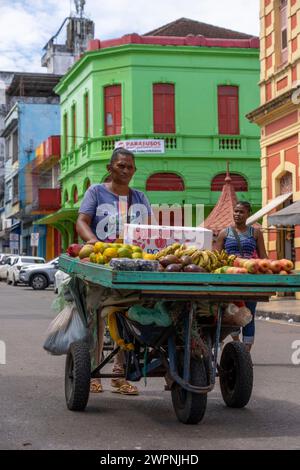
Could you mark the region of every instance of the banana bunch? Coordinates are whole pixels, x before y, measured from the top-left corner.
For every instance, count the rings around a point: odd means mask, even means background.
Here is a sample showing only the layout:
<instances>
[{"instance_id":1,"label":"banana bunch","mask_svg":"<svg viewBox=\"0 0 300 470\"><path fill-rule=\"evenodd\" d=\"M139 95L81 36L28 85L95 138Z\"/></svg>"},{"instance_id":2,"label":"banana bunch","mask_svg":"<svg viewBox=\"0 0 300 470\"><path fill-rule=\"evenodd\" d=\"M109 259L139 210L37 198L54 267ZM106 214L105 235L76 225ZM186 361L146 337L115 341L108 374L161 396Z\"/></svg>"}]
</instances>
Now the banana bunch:
<instances>
[{"instance_id":1,"label":"banana bunch","mask_svg":"<svg viewBox=\"0 0 300 470\"><path fill-rule=\"evenodd\" d=\"M206 250L195 250L193 254L190 255L194 264L198 265L205 269L206 271L211 272L215 271L215 270L224 266L232 266L234 261L236 257L233 255L229 255L223 250L222 252Z\"/></svg>"},{"instance_id":2,"label":"banana bunch","mask_svg":"<svg viewBox=\"0 0 300 470\"><path fill-rule=\"evenodd\" d=\"M220 251L220 252L215 250L214 252L219 262L219 267L226 266L233 266L234 261L236 258L236 256L234 255L230 255L224 250Z\"/></svg>"},{"instance_id":3,"label":"banana bunch","mask_svg":"<svg viewBox=\"0 0 300 470\"><path fill-rule=\"evenodd\" d=\"M180 249L180 248L185 246L178 243L173 243L173 244L167 247L160 251L156 254L156 259L158 259L158 260L170 254L175 254L176 250Z\"/></svg>"},{"instance_id":4,"label":"banana bunch","mask_svg":"<svg viewBox=\"0 0 300 470\"><path fill-rule=\"evenodd\" d=\"M191 256L197 251L197 247L192 246L188 247L184 246L186 245L181 245L179 249L176 250L174 254L179 258L180 258L183 256Z\"/></svg>"}]
</instances>

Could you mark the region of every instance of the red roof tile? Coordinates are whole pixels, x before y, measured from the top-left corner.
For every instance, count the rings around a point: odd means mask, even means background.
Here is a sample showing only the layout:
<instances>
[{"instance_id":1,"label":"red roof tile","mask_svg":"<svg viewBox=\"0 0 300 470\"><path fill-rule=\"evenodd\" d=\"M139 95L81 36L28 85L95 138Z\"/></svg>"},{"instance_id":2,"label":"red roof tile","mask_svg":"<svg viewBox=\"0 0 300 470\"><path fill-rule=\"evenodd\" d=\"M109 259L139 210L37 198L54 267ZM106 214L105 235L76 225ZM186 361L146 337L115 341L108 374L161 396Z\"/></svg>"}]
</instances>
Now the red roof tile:
<instances>
[{"instance_id":1,"label":"red roof tile","mask_svg":"<svg viewBox=\"0 0 300 470\"><path fill-rule=\"evenodd\" d=\"M193 20L186 18L181 18L162 26L156 29L144 34L144 36L171 36L184 37L188 35L201 35L207 38L239 39L249 39L255 36L247 34L212 25Z\"/></svg>"},{"instance_id":2,"label":"red roof tile","mask_svg":"<svg viewBox=\"0 0 300 470\"><path fill-rule=\"evenodd\" d=\"M234 224L233 215L233 210L237 202L236 194L233 185L231 184L231 180L228 170L227 173L221 195L216 205L204 222L204 227L211 230L217 235L222 229Z\"/></svg>"}]
</instances>

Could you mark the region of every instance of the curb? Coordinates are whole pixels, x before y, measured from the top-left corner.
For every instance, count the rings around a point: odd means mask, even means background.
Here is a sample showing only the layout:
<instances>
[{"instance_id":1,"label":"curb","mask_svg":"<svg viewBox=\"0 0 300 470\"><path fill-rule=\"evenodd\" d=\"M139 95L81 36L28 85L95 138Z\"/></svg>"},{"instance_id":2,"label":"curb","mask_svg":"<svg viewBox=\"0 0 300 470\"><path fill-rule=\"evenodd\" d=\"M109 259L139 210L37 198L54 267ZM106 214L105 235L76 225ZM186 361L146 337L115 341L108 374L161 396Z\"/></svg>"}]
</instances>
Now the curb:
<instances>
[{"instance_id":1,"label":"curb","mask_svg":"<svg viewBox=\"0 0 300 470\"><path fill-rule=\"evenodd\" d=\"M283 320L287 322L292 319L294 323L295 322L300 323L300 314L291 314L282 312L278 312L266 311L256 310L255 317L256 315L256 320L260 315L264 318L268 318L278 320Z\"/></svg>"}]
</instances>

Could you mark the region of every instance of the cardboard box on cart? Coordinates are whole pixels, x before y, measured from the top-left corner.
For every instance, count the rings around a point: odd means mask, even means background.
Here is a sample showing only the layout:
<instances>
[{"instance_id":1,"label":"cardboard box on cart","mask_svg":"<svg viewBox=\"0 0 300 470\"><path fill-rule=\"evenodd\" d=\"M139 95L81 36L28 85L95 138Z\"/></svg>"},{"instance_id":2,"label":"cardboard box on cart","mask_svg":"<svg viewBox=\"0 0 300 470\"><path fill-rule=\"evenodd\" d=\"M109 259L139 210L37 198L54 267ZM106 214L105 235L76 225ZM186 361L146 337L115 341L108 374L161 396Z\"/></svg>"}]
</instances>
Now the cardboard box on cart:
<instances>
[{"instance_id":1,"label":"cardboard box on cart","mask_svg":"<svg viewBox=\"0 0 300 470\"><path fill-rule=\"evenodd\" d=\"M200 227L163 226L130 224L124 224L124 243L137 245L141 247L144 252L155 254L162 249L176 242L190 246L196 246L200 249L212 249L212 244L213 234L211 230Z\"/></svg>"}]
</instances>

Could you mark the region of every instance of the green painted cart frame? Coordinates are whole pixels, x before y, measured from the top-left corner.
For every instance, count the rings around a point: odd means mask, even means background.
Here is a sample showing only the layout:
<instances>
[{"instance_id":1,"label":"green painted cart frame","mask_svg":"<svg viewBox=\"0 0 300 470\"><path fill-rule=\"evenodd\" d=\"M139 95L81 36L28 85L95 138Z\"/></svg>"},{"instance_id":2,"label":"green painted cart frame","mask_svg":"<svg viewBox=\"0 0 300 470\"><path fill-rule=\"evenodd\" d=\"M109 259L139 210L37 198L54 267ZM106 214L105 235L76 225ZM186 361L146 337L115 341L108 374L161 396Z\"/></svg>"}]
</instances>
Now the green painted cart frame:
<instances>
[{"instance_id":1,"label":"green painted cart frame","mask_svg":"<svg viewBox=\"0 0 300 470\"><path fill-rule=\"evenodd\" d=\"M183 300L182 318L183 322L183 342L181 346L177 345L175 331L171 328L164 337L165 343L155 343L148 345L159 354L160 358L150 363L143 361L143 368L149 376L166 376L156 374L162 365L171 380L171 389L173 405L177 416L180 421L187 424L196 424L204 417L207 394L214 388L217 374L219 373L222 396L227 405L234 408L245 407L251 396L253 384L253 374L251 358L243 344L234 342L226 344L222 354L220 364L217 363L220 337L229 335L235 328L222 325L223 303L236 300L253 301L268 301L270 296L278 292L300 292L300 275L267 275L186 273L146 272L126 272L116 271L104 266L81 261L62 254L59 260L59 268L71 276L79 285L82 280L116 290L126 289L136 293L142 298L146 297L172 301ZM70 376L74 380L73 368L76 357L83 353L83 358L76 367L83 368L77 375L86 376L86 394L84 399L79 393L79 400L75 399L74 385L68 385L66 395L68 407L72 410L84 410L88 400L90 377L112 377L112 375L102 374L101 370L118 351L118 347L94 369L89 374L85 375L89 360L89 353L82 344L73 345L79 349L68 353L66 365L66 384ZM209 325L201 325L208 352L208 357L195 361L191 352L191 332L195 306L194 302L198 299L208 299L219 305L216 321ZM126 355L126 370L129 363L138 364L140 359L140 338L135 332L138 325L132 328L129 321L121 315L119 320L123 332L127 332L129 340L135 337L138 353L134 350ZM125 377L130 380L138 380L142 377L135 371L129 371ZM74 289L73 296L79 301L79 289Z\"/></svg>"},{"instance_id":2,"label":"green painted cart frame","mask_svg":"<svg viewBox=\"0 0 300 470\"><path fill-rule=\"evenodd\" d=\"M195 296L224 297L225 299L242 297L249 300L254 297L267 299L276 292L300 292L300 274L288 275L217 274L172 272L129 272L115 271L105 266L87 262L82 262L76 258L71 258L66 255L62 255L59 260L59 268L70 275L75 275L80 279L114 289L123 289L137 291L143 295L162 296Z\"/></svg>"}]
</instances>

